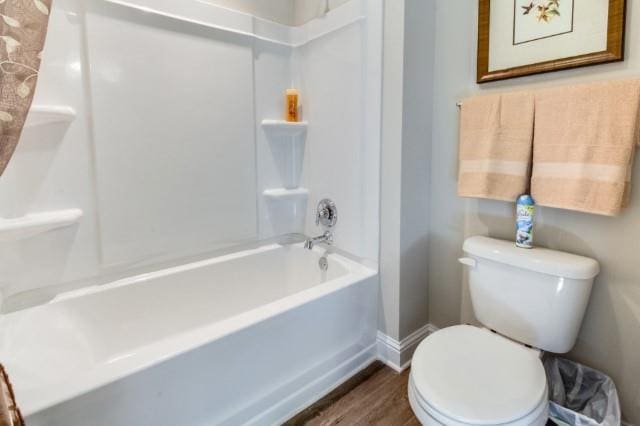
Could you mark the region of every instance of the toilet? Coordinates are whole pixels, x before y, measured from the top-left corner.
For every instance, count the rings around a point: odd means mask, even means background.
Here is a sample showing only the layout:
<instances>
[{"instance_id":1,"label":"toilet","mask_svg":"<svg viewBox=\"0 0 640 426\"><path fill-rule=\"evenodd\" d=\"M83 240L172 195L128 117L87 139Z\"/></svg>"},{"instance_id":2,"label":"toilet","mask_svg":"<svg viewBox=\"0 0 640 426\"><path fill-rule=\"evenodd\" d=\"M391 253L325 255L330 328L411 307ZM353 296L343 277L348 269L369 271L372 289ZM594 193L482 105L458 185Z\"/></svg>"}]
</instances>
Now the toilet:
<instances>
[{"instance_id":1,"label":"toilet","mask_svg":"<svg viewBox=\"0 0 640 426\"><path fill-rule=\"evenodd\" d=\"M465 256L459 260L467 269L471 301L476 318L483 326L460 325L442 329L430 335L420 343L413 356L408 387L410 406L423 425L545 425L548 418L548 390L545 372L541 359L543 351L565 354L574 346L589 298L594 278L599 272L598 262L589 258L543 248L525 249L517 248L513 242L477 236L466 240L463 247Z\"/></svg>"}]
</instances>

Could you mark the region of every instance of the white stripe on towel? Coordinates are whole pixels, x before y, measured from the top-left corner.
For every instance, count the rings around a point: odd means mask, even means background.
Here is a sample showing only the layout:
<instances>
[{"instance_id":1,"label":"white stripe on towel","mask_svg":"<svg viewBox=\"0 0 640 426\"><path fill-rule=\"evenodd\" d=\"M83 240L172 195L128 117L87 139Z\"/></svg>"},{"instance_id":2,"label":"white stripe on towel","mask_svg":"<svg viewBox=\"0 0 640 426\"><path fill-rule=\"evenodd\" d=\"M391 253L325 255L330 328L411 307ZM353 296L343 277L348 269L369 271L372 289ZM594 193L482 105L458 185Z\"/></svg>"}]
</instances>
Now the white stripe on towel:
<instances>
[{"instance_id":1,"label":"white stripe on towel","mask_svg":"<svg viewBox=\"0 0 640 426\"><path fill-rule=\"evenodd\" d=\"M488 173L508 175L519 176L526 176L528 171L528 162L518 161L509 161L485 159L487 160L462 160L460 163L460 173Z\"/></svg>"},{"instance_id":2,"label":"white stripe on towel","mask_svg":"<svg viewBox=\"0 0 640 426\"><path fill-rule=\"evenodd\" d=\"M586 163L535 163L533 167L533 174L534 178L555 178L577 180L586 180L616 183L629 182L631 177L630 174L631 168L619 165L592 164Z\"/></svg>"}]
</instances>

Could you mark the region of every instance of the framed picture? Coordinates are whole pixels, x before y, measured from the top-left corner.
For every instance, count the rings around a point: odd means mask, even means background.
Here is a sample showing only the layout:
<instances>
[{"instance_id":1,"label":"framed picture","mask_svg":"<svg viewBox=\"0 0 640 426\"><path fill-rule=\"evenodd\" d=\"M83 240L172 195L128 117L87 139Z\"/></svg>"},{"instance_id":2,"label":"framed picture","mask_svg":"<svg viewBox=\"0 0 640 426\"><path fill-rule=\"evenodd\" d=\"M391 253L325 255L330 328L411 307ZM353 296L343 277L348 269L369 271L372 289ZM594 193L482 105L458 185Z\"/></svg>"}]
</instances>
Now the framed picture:
<instances>
[{"instance_id":1,"label":"framed picture","mask_svg":"<svg viewBox=\"0 0 640 426\"><path fill-rule=\"evenodd\" d=\"M478 46L477 81L481 83L558 70L624 60L624 44L626 0L479 0Z\"/></svg>"}]
</instances>

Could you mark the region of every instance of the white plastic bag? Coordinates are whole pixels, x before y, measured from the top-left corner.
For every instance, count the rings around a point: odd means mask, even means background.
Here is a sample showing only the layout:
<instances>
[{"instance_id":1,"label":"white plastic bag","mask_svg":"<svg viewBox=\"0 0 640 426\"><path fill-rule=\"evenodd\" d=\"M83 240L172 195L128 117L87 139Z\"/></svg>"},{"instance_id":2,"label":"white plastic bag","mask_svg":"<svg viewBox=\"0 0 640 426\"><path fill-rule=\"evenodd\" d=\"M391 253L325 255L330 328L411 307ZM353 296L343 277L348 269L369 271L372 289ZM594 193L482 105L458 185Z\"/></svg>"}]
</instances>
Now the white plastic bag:
<instances>
[{"instance_id":1,"label":"white plastic bag","mask_svg":"<svg viewBox=\"0 0 640 426\"><path fill-rule=\"evenodd\" d=\"M562 358L548 357L544 362L549 385L550 399L550 419L560 425L591 426L621 426L621 414L618 396L615 385L611 378L596 370Z\"/></svg>"}]
</instances>

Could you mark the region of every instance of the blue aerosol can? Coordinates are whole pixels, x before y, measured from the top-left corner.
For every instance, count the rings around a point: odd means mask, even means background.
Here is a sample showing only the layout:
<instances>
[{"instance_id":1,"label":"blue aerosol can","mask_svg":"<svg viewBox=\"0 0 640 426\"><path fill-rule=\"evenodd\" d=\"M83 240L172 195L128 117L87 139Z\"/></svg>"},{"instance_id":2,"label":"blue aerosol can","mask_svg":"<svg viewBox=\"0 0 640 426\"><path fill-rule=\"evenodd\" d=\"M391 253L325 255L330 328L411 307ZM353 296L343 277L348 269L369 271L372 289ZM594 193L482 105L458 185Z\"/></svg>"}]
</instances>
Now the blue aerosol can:
<instances>
[{"instance_id":1,"label":"blue aerosol can","mask_svg":"<svg viewBox=\"0 0 640 426\"><path fill-rule=\"evenodd\" d=\"M534 223L535 203L532 197L528 194L524 194L517 199L516 206L517 219L516 224L516 246L523 248L533 248L533 229Z\"/></svg>"}]
</instances>

